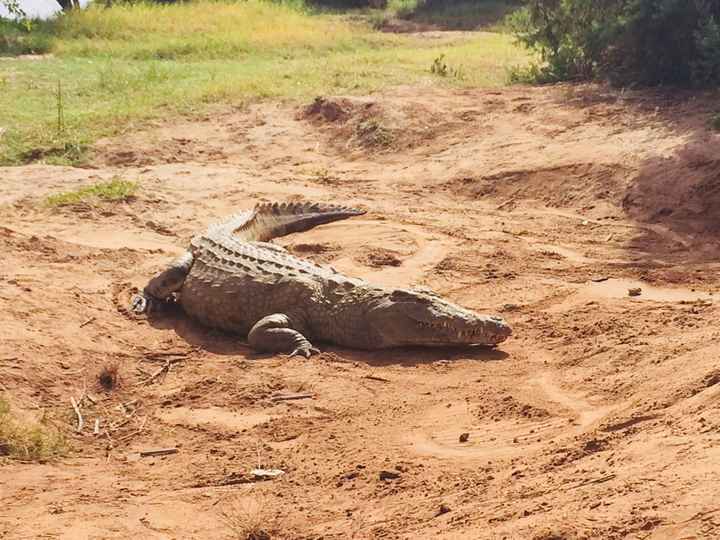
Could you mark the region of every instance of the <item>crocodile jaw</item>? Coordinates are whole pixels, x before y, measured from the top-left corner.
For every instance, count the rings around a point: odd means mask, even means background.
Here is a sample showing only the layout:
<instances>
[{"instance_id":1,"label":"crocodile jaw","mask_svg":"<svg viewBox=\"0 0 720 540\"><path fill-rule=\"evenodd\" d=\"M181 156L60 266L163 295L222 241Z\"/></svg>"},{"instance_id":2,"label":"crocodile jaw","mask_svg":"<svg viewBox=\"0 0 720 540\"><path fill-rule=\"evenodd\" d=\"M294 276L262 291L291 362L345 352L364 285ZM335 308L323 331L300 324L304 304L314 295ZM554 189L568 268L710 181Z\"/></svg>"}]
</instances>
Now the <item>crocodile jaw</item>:
<instances>
[{"instance_id":1,"label":"crocodile jaw","mask_svg":"<svg viewBox=\"0 0 720 540\"><path fill-rule=\"evenodd\" d=\"M368 319L383 346L389 347L415 345L420 346L461 345L479 345L494 346L506 340L512 333L510 326L501 318L487 315L482 315L456 305L434 295L418 291L396 290L376 304L368 315Z\"/></svg>"},{"instance_id":2,"label":"crocodile jaw","mask_svg":"<svg viewBox=\"0 0 720 540\"><path fill-rule=\"evenodd\" d=\"M502 318L491 316L476 315L475 320L469 321L465 318L454 321L446 321L434 323L415 321L419 334L412 342L406 344L429 345L484 345L493 346L505 341L512 333L510 326Z\"/></svg>"}]
</instances>

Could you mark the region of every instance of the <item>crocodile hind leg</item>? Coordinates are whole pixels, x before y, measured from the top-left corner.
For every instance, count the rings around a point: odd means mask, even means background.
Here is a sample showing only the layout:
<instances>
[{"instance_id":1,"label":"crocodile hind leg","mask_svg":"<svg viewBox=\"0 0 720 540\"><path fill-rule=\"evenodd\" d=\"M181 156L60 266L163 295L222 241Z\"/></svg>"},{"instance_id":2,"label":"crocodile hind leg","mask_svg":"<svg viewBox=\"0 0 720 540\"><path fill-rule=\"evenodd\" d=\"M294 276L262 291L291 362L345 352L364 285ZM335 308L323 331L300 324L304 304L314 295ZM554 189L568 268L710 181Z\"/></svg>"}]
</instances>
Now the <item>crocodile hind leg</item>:
<instances>
[{"instance_id":1,"label":"crocodile hind leg","mask_svg":"<svg viewBox=\"0 0 720 540\"><path fill-rule=\"evenodd\" d=\"M292 322L286 314L277 313L264 317L253 326L248 335L248 342L252 348L263 352L287 353L291 356L301 355L308 358L313 354L319 352L302 333L292 327Z\"/></svg>"},{"instance_id":2,"label":"crocodile hind leg","mask_svg":"<svg viewBox=\"0 0 720 540\"><path fill-rule=\"evenodd\" d=\"M191 268L194 260L192 253L187 252L172 262L168 268L151 279L144 288L142 294L135 297L132 302L132 310L138 313L148 313L157 310L172 301L174 293L180 291Z\"/></svg>"}]
</instances>

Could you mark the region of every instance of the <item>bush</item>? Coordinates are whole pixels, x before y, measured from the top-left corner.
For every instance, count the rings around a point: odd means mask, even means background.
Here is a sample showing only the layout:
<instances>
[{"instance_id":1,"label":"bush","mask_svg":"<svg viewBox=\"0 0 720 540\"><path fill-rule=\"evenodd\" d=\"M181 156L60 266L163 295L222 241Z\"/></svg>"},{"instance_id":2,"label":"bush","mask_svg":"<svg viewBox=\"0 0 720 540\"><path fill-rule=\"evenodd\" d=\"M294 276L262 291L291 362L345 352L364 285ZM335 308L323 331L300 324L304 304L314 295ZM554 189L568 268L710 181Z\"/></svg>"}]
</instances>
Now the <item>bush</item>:
<instances>
[{"instance_id":1,"label":"bush","mask_svg":"<svg viewBox=\"0 0 720 540\"><path fill-rule=\"evenodd\" d=\"M540 80L546 81L601 77L617 84L693 84L699 86L720 84L720 3L713 0L527 0L524 8L512 15L509 23L520 42L540 53L542 62L534 71Z\"/></svg>"}]
</instances>

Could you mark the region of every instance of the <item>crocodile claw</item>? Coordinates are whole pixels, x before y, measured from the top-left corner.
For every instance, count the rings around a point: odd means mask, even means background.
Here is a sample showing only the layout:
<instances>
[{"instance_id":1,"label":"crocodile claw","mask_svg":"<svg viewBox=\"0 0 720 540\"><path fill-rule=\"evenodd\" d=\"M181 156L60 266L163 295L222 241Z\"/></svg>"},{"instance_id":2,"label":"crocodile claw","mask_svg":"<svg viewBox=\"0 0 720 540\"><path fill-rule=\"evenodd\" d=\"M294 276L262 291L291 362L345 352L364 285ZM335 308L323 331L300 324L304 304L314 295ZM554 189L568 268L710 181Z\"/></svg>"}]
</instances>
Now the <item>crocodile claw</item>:
<instances>
[{"instance_id":1,"label":"crocodile claw","mask_svg":"<svg viewBox=\"0 0 720 540\"><path fill-rule=\"evenodd\" d=\"M133 296L130 307L133 312L137 314L143 314L149 311L150 303L146 297L142 295L138 294Z\"/></svg>"},{"instance_id":2,"label":"crocodile claw","mask_svg":"<svg viewBox=\"0 0 720 540\"><path fill-rule=\"evenodd\" d=\"M320 354L321 351L315 347L311 346L300 346L293 350L293 351L287 356L291 358L297 356L301 356L305 358L310 358L314 354Z\"/></svg>"}]
</instances>

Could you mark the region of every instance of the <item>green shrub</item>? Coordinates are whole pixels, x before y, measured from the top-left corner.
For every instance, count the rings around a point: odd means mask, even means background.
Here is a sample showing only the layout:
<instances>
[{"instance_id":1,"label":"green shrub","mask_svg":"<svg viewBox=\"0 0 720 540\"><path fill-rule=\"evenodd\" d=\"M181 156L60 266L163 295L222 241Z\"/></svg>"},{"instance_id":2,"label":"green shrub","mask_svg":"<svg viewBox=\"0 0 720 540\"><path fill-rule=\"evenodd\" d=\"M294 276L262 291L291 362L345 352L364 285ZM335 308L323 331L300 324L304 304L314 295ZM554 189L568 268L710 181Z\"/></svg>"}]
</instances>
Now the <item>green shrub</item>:
<instances>
[{"instance_id":1,"label":"green shrub","mask_svg":"<svg viewBox=\"0 0 720 540\"><path fill-rule=\"evenodd\" d=\"M602 77L616 84L693 84L699 86L720 84L720 2L699 0L527 0L524 8L510 16L509 24L520 42L540 53L542 64L536 68L536 74L543 80L561 80Z\"/></svg>"},{"instance_id":2,"label":"green shrub","mask_svg":"<svg viewBox=\"0 0 720 540\"><path fill-rule=\"evenodd\" d=\"M16 22L0 19L0 55L42 54L49 51L51 47L51 40L50 36L41 33L33 32L35 26L31 23Z\"/></svg>"},{"instance_id":3,"label":"green shrub","mask_svg":"<svg viewBox=\"0 0 720 540\"><path fill-rule=\"evenodd\" d=\"M713 16L707 20L702 22L700 27L696 32L697 56L692 65L692 79L698 85L706 86L717 84L720 80L720 25Z\"/></svg>"},{"instance_id":4,"label":"green shrub","mask_svg":"<svg viewBox=\"0 0 720 540\"><path fill-rule=\"evenodd\" d=\"M138 188L137 182L128 181L115 177L109 181L101 182L79 188L75 190L55 194L48 196L45 200L45 205L53 207L68 206L83 203L89 203L94 201L115 202L124 202L132 199Z\"/></svg>"}]
</instances>

